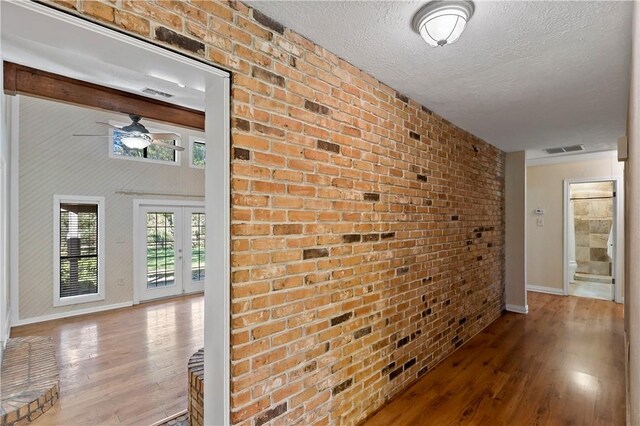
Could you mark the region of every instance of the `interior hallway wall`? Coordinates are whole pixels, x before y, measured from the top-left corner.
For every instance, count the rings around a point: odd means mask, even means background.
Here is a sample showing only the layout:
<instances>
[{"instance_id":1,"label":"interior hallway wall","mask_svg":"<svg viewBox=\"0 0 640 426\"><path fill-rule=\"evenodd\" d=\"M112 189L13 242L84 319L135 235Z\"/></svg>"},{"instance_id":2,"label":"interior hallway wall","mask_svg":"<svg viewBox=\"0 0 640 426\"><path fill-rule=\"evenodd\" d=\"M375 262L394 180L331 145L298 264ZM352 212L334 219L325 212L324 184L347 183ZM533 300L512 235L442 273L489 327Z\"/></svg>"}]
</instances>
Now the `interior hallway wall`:
<instances>
[{"instance_id":1,"label":"interior hallway wall","mask_svg":"<svg viewBox=\"0 0 640 426\"><path fill-rule=\"evenodd\" d=\"M563 190L563 183L565 179L576 179L606 177L622 177L624 172L624 164L617 161L616 152L611 152L601 159L532 166L527 167L527 202L528 208L526 217L527 237L527 261L528 279L527 284L551 289L560 292L563 288ZM544 208L546 213L542 216L534 214L535 208ZM544 226L538 226L536 220L541 217L544 221Z\"/></svg>"},{"instance_id":2,"label":"interior hallway wall","mask_svg":"<svg viewBox=\"0 0 640 426\"><path fill-rule=\"evenodd\" d=\"M506 270L505 283L505 290L506 306L508 310L524 313L528 311L527 303L526 286L527 267L526 262L526 229L525 225L526 199L526 155L524 151L507 153L505 171L505 234L506 238L505 247L505 266Z\"/></svg>"},{"instance_id":3,"label":"interior hallway wall","mask_svg":"<svg viewBox=\"0 0 640 426\"><path fill-rule=\"evenodd\" d=\"M627 234L626 242L625 283L625 325L627 350L626 361L628 379L627 384L627 425L640 425L640 261L640 214L640 148L640 3L634 1L633 8L633 20L631 86L630 90L628 116L628 159L625 169L625 204L626 208L625 223Z\"/></svg>"}]
</instances>

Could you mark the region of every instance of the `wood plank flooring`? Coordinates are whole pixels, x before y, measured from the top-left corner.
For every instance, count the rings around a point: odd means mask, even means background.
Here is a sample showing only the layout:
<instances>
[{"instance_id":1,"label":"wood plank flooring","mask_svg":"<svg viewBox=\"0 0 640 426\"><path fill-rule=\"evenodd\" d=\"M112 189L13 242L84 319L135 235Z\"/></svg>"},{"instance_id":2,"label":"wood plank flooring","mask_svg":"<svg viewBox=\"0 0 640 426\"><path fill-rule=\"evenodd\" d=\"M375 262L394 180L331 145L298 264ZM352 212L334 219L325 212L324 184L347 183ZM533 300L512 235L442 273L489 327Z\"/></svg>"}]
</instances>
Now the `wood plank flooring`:
<instances>
[{"instance_id":1,"label":"wood plank flooring","mask_svg":"<svg viewBox=\"0 0 640 426\"><path fill-rule=\"evenodd\" d=\"M368 420L365 425L447 425L462 424L487 425L624 425L624 365L622 305L600 300L529 293L530 315L506 314L448 358ZM37 425L102 425L115 424L148 425L184 409L187 405L186 367L189 356L203 345L203 296L191 296L145 304L120 310L15 328L11 336L40 335L54 337L60 370L61 390L59 403L33 423Z\"/></svg>"},{"instance_id":2,"label":"wood plank flooring","mask_svg":"<svg viewBox=\"0 0 640 426\"><path fill-rule=\"evenodd\" d=\"M366 426L389 425L571 425L625 425L625 400L623 306L607 301L574 297L564 297L529 292L529 315L507 313L393 400L365 422Z\"/></svg>"},{"instance_id":3,"label":"wood plank flooring","mask_svg":"<svg viewBox=\"0 0 640 426\"><path fill-rule=\"evenodd\" d=\"M149 425L185 409L187 405L187 359L203 345L203 296L200 294L138 305L134 307L13 328L11 337L34 335L53 337L60 371L60 398L57 404L32 424L38 425L110 425L114 424Z\"/></svg>"}]
</instances>

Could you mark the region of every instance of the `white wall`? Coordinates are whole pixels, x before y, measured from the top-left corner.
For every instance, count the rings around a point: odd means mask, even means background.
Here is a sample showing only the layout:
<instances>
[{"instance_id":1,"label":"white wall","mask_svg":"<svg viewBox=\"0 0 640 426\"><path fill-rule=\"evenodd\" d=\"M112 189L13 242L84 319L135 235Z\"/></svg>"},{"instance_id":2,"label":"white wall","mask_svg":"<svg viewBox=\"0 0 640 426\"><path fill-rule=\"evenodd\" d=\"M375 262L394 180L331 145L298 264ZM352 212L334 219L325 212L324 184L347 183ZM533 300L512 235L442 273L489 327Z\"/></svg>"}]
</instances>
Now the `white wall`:
<instances>
[{"instance_id":1,"label":"white wall","mask_svg":"<svg viewBox=\"0 0 640 426\"><path fill-rule=\"evenodd\" d=\"M180 166L147 163L109 157L108 138L72 137L72 133L106 134L108 129L94 122L113 120L123 122L130 121L125 116L44 100L20 96L19 121L19 321L68 312L131 302L133 295L133 199L146 198L159 199L202 200L204 195L204 170L189 167L189 155L187 149L182 153ZM106 296L104 301L57 307L53 306L53 194L68 195L103 196L106 200ZM142 120L149 127L173 131L182 135L183 144L188 146L189 136L203 137L202 133ZM197 197L183 197L151 195L147 196L118 194L123 190L170 194L193 195Z\"/></svg>"},{"instance_id":2,"label":"white wall","mask_svg":"<svg viewBox=\"0 0 640 426\"><path fill-rule=\"evenodd\" d=\"M629 101L628 118L628 139L629 143L628 158L625 168L625 188L626 228L627 236L626 240L625 313L626 361L628 379L627 384L627 425L640 425L640 261L640 186L640 12L640 6L639 2L634 2L633 25L631 85Z\"/></svg>"},{"instance_id":3,"label":"white wall","mask_svg":"<svg viewBox=\"0 0 640 426\"><path fill-rule=\"evenodd\" d=\"M10 156L11 112L10 97L4 95L4 92L0 86L0 204L0 361L8 337L11 324L11 295L10 291L9 232L10 168ZM2 67L0 67L0 83L2 80Z\"/></svg>"},{"instance_id":4,"label":"white wall","mask_svg":"<svg viewBox=\"0 0 640 426\"><path fill-rule=\"evenodd\" d=\"M526 261L526 236L525 217L527 205L526 194L526 160L524 151L517 152L507 153L505 167L505 281L506 310L524 313L528 312L526 289L527 266Z\"/></svg>"},{"instance_id":5,"label":"white wall","mask_svg":"<svg viewBox=\"0 0 640 426\"><path fill-rule=\"evenodd\" d=\"M624 163L618 163L615 151L603 155L603 158L554 164L531 166L527 167L527 202L528 208L526 216L527 238L527 261L528 279L527 284L539 287L544 287L561 291L563 287L563 183L565 179L580 179L610 177L622 177L624 172ZM534 214L534 208L545 208L545 213L542 217ZM538 227L535 220L540 217L544 218L544 226Z\"/></svg>"}]
</instances>

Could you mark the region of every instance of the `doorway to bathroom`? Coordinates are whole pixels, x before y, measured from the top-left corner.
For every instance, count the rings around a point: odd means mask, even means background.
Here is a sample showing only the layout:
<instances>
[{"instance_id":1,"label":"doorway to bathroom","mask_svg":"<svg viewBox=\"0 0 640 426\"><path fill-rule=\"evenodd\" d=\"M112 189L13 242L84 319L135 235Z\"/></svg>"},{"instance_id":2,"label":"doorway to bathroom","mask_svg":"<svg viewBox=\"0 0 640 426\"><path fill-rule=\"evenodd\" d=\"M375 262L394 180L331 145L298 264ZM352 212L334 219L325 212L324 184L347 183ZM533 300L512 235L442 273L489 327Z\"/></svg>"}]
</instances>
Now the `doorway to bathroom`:
<instances>
[{"instance_id":1,"label":"doorway to bathroom","mask_svg":"<svg viewBox=\"0 0 640 426\"><path fill-rule=\"evenodd\" d=\"M614 178L571 180L565 181L564 245L565 267L564 294L574 296L597 299L621 301L620 286L616 278L620 276L619 259L617 249L619 241L618 228L620 210L618 193L620 181Z\"/></svg>"}]
</instances>

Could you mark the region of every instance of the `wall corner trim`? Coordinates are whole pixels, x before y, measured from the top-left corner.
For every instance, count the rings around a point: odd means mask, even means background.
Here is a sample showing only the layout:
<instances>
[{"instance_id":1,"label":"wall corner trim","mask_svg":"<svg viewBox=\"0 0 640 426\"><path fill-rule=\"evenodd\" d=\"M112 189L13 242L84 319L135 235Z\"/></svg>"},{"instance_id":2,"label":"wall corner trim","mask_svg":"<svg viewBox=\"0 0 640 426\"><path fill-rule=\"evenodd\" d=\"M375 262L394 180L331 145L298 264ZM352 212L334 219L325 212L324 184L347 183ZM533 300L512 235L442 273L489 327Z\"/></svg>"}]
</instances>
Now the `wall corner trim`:
<instances>
[{"instance_id":1,"label":"wall corner trim","mask_svg":"<svg viewBox=\"0 0 640 426\"><path fill-rule=\"evenodd\" d=\"M11 306L8 308L4 322L4 330L0 330L2 334L0 340L0 354L4 351L8 340L10 336L10 332L12 325L11 319L12 317ZM2 358L0 356L0 361Z\"/></svg>"},{"instance_id":2,"label":"wall corner trim","mask_svg":"<svg viewBox=\"0 0 640 426\"><path fill-rule=\"evenodd\" d=\"M527 284L526 289L533 292L564 296L564 290L559 288L550 287L530 284Z\"/></svg>"},{"instance_id":3,"label":"wall corner trim","mask_svg":"<svg viewBox=\"0 0 640 426\"><path fill-rule=\"evenodd\" d=\"M506 310L510 312L518 313L523 314L528 314L528 305L520 306L522 305L517 305L507 304L506 306Z\"/></svg>"}]
</instances>

